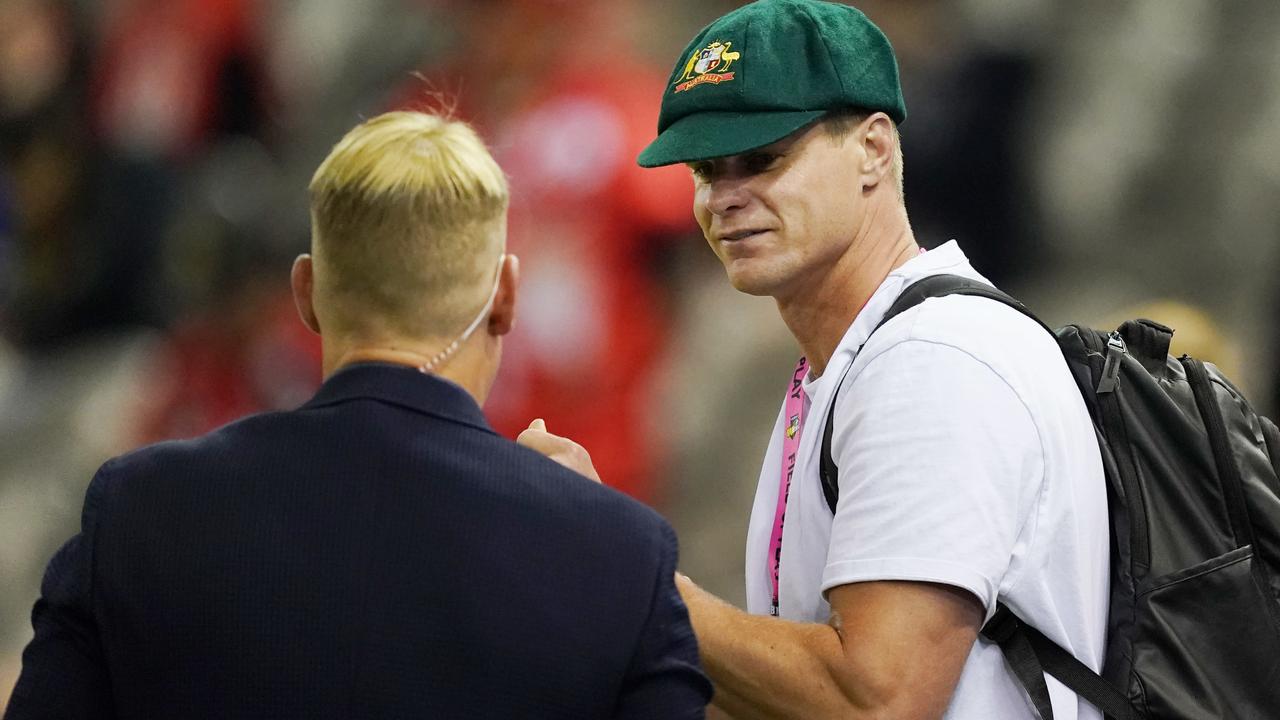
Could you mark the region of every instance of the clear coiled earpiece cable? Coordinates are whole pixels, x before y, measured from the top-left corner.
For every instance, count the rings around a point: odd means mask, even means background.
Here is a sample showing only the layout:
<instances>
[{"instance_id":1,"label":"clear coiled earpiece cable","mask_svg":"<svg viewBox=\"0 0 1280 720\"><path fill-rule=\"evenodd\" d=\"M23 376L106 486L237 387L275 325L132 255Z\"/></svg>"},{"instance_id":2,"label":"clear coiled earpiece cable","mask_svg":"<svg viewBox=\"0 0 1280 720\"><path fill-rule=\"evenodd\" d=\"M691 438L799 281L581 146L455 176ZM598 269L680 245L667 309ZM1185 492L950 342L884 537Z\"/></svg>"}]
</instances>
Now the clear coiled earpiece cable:
<instances>
[{"instance_id":1,"label":"clear coiled earpiece cable","mask_svg":"<svg viewBox=\"0 0 1280 720\"><path fill-rule=\"evenodd\" d=\"M479 326L487 316L495 299L500 284L501 270L506 257L505 253L500 255L495 273L495 278L491 292L486 302L469 326L455 339L446 347L418 368L422 373L428 373L450 358Z\"/></svg>"}]
</instances>

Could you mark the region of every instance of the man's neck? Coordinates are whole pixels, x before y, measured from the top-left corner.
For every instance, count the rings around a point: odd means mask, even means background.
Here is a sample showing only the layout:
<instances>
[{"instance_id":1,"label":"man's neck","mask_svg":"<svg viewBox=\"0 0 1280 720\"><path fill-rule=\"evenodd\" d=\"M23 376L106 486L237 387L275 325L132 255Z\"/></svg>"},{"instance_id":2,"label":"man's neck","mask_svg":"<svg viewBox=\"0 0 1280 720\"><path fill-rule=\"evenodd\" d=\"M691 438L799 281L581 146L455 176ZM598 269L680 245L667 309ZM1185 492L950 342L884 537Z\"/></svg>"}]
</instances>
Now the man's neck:
<instances>
[{"instance_id":1,"label":"man's neck","mask_svg":"<svg viewBox=\"0 0 1280 720\"><path fill-rule=\"evenodd\" d=\"M349 340L323 342L323 375L325 379L343 368L357 363L378 362L419 369L440 351L440 343L405 341L362 342ZM480 406L485 403L493 375L487 371L488 364L482 356L479 339L473 337L439 365L427 372L460 385Z\"/></svg>"},{"instance_id":2,"label":"man's neck","mask_svg":"<svg viewBox=\"0 0 1280 720\"><path fill-rule=\"evenodd\" d=\"M822 374L840 342L858 314L889 273L918 254L919 250L909 226L904 223L898 231L890 235L856 237L836 263L822 268L807 278L795 292L775 298L782 318L800 345L815 378Z\"/></svg>"}]
</instances>

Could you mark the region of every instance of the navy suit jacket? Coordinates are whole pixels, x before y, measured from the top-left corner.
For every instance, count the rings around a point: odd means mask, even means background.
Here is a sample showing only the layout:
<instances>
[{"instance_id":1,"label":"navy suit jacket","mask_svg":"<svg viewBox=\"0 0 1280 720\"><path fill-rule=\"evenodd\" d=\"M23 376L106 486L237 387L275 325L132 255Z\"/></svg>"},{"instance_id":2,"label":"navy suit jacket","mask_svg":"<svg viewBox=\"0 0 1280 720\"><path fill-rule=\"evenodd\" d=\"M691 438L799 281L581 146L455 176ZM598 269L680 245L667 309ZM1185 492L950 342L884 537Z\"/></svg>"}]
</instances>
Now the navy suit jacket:
<instances>
[{"instance_id":1,"label":"navy suit jacket","mask_svg":"<svg viewBox=\"0 0 1280 720\"><path fill-rule=\"evenodd\" d=\"M33 615L33 637L6 718L701 718L712 689L701 671L687 612L673 584L677 548L673 531L655 512L492 432L471 396L452 383L403 367L364 363L338 371L300 410L251 416L198 439L152 445L105 463L87 489L81 530L50 562Z\"/></svg>"}]
</instances>

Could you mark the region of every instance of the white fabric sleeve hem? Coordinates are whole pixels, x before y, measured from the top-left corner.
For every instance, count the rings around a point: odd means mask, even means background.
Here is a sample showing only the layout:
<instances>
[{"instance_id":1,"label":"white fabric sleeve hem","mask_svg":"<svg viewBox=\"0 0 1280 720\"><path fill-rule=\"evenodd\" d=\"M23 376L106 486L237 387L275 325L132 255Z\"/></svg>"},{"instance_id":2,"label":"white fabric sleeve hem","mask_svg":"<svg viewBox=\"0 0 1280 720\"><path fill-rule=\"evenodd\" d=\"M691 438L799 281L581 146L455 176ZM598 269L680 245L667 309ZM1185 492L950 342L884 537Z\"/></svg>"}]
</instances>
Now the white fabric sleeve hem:
<instances>
[{"instance_id":1,"label":"white fabric sleeve hem","mask_svg":"<svg viewBox=\"0 0 1280 720\"><path fill-rule=\"evenodd\" d=\"M969 567L959 564L936 559L903 557L868 560L851 560L835 562L827 565L824 571L821 589L824 598L832 588L851 583L888 580L942 583L969 591L983 604L986 614L984 621L992 616L995 610L997 590L997 583Z\"/></svg>"}]
</instances>

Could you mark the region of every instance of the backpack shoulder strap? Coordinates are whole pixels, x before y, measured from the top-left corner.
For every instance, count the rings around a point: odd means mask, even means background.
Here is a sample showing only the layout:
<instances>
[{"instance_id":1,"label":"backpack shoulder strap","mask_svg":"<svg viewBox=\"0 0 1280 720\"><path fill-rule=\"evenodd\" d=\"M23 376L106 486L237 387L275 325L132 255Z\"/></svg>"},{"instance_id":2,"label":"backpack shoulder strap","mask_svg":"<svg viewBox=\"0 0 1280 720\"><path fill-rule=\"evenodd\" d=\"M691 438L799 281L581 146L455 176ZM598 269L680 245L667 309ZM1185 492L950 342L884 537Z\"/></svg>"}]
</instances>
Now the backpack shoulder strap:
<instances>
[{"instance_id":1,"label":"backpack shoulder strap","mask_svg":"<svg viewBox=\"0 0 1280 720\"><path fill-rule=\"evenodd\" d=\"M1012 307L1033 320L1053 336L1053 331L1021 302L985 283L957 275L944 274L929 276L911 284L900 294L871 333L868 338L893 318L930 298L957 295L984 297ZM836 387L825 421L822 441L819 471L824 497L830 510L834 514L839 495L838 486L838 467L834 461L831 449L836 401L848 371L847 368Z\"/></svg>"},{"instance_id":2,"label":"backpack shoulder strap","mask_svg":"<svg viewBox=\"0 0 1280 720\"><path fill-rule=\"evenodd\" d=\"M958 295L984 297L1004 304L1018 311L1033 320L1051 334L1056 334L1043 321L1018 300L986 283L957 275L943 274L925 277L908 286L897 298L876 328L876 331L894 317L930 298Z\"/></svg>"},{"instance_id":3,"label":"backpack shoulder strap","mask_svg":"<svg viewBox=\"0 0 1280 720\"><path fill-rule=\"evenodd\" d=\"M999 646L1013 672L1025 689L1041 720L1052 720L1053 712L1044 675L1045 671L1102 711L1108 720L1145 720L1145 716L1121 693L1091 669L1033 627L1026 624L1003 603L998 603L996 612L980 631L982 638Z\"/></svg>"}]
</instances>

